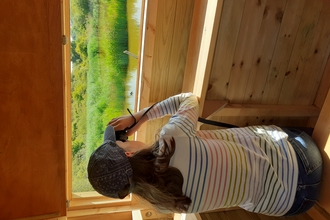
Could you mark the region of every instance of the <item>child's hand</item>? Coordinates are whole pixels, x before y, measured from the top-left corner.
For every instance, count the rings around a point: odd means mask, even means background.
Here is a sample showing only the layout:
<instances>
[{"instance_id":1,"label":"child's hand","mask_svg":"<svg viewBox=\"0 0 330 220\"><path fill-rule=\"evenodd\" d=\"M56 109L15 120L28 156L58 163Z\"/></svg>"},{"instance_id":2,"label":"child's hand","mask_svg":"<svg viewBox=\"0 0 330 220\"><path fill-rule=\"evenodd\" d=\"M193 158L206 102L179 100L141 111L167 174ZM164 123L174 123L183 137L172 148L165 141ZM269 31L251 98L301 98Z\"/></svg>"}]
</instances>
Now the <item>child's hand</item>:
<instances>
[{"instance_id":1,"label":"child's hand","mask_svg":"<svg viewBox=\"0 0 330 220\"><path fill-rule=\"evenodd\" d=\"M114 118L106 125L108 126L110 125L114 127L115 131L123 130L133 125L135 121L133 117L130 115L124 115L116 118Z\"/></svg>"}]
</instances>

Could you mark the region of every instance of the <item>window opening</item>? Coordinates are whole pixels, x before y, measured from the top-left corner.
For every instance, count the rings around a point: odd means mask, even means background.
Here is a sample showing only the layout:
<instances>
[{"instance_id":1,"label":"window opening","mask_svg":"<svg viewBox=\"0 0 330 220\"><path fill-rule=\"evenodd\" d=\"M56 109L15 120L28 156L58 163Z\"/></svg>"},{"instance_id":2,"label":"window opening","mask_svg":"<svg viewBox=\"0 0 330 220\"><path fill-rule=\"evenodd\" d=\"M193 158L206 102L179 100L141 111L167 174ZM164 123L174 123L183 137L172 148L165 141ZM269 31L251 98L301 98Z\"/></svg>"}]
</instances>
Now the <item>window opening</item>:
<instances>
[{"instance_id":1,"label":"window opening","mask_svg":"<svg viewBox=\"0 0 330 220\"><path fill-rule=\"evenodd\" d=\"M117 0L70 0L71 69L71 125L72 134L71 138L72 144L72 167L71 171L72 185L72 193L85 192L94 191L88 181L86 169L89 156L103 141L103 132L110 119L127 113L126 108L133 110L137 99L137 75L138 61L137 57L140 39L140 18L141 14L142 0L131 0L127 1Z\"/></svg>"}]
</instances>

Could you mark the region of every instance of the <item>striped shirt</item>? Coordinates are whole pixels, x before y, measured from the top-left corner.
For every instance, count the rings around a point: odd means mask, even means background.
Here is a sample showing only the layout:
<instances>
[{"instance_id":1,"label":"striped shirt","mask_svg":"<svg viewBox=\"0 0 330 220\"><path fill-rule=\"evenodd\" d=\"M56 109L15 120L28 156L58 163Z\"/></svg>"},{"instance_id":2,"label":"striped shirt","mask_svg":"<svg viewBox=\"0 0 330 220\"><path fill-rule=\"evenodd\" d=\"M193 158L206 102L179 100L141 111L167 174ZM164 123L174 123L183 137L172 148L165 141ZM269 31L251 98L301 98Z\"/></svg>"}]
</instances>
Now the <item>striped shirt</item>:
<instances>
[{"instance_id":1,"label":"striped shirt","mask_svg":"<svg viewBox=\"0 0 330 220\"><path fill-rule=\"evenodd\" d=\"M162 129L160 133L160 149L170 137L175 137L176 149L169 164L179 169L184 177L183 193L193 200L187 213L195 213L229 207L238 206L248 211L276 216L282 216L290 209L293 203L297 186L298 168L295 151L287 140L287 134L276 126L252 126L241 128L214 130L196 130L199 110L197 97L190 93L184 93L169 98L156 104L147 114L149 121L167 115L172 115L169 121Z\"/></svg>"}]
</instances>

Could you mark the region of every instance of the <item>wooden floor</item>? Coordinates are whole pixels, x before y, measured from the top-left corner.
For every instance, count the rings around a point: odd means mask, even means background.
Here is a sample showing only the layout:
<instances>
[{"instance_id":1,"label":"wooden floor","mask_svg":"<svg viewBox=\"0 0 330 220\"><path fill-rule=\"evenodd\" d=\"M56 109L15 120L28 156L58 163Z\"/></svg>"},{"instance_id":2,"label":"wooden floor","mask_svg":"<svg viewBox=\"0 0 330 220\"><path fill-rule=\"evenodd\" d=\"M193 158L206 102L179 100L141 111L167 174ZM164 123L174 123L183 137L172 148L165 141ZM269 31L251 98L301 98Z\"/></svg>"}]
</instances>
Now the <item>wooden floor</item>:
<instances>
[{"instance_id":1,"label":"wooden floor","mask_svg":"<svg viewBox=\"0 0 330 220\"><path fill-rule=\"evenodd\" d=\"M281 220L314 220L307 214L302 214L297 216L287 217L273 217L249 212L242 210L233 210L231 211L223 211L219 212L201 213L200 215L202 219L203 220Z\"/></svg>"}]
</instances>

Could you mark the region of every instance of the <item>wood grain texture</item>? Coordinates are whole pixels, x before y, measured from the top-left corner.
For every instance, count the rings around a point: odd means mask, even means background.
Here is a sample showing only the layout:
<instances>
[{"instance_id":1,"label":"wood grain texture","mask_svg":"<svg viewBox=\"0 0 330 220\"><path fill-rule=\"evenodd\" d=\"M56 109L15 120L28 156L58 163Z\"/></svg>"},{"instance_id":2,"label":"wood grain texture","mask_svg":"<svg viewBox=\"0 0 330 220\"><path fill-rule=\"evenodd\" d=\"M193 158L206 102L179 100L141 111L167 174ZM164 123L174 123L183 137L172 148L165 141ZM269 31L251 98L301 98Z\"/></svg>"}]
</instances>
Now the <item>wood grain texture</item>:
<instances>
[{"instance_id":1,"label":"wood grain texture","mask_svg":"<svg viewBox=\"0 0 330 220\"><path fill-rule=\"evenodd\" d=\"M319 202L320 206L328 213L330 213L330 203L329 196L330 198L330 193L328 189L330 182L330 138L329 140L330 132L330 119L329 115L330 109L330 90L329 90L325 101L319 118L317 122L312 136L316 143L319 147L322 155L323 161L323 172L322 185L320 197Z\"/></svg>"},{"instance_id":2,"label":"wood grain texture","mask_svg":"<svg viewBox=\"0 0 330 220\"><path fill-rule=\"evenodd\" d=\"M220 20L220 25L218 31L216 46L214 54L213 61L208 88L206 99L212 99L225 100L228 88L231 70L233 62L237 41L239 34L245 2L245 0L236 0L234 1L224 1L223 8Z\"/></svg>"},{"instance_id":3,"label":"wood grain texture","mask_svg":"<svg viewBox=\"0 0 330 220\"><path fill-rule=\"evenodd\" d=\"M280 31L277 37L276 45L268 73L267 79L264 86L263 95L261 99L261 103L268 104L277 104L279 99L280 93L286 73L287 68L295 41L298 29L302 15L305 3L305 0L289 0L286 4L282 20Z\"/></svg>"},{"instance_id":4,"label":"wood grain texture","mask_svg":"<svg viewBox=\"0 0 330 220\"><path fill-rule=\"evenodd\" d=\"M330 86L330 64L329 60L330 46L329 18L330 2L325 0L283 0L277 1L263 0L259 1L255 0L250 1L242 0L224 1L220 15L220 20L213 54L206 53L201 56L199 51L213 51L203 45L202 39L204 23L209 14L206 13L208 0L195 0L191 23L198 25L196 29L191 28L187 50L174 41L183 42L185 40L175 37L181 32L175 33L181 25L174 23L178 21L185 21L185 19L172 18L173 14L185 14L184 9L180 10L179 2L170 6L163 3L164 7L158 8L164 10L161 16L157 14L157 22L163 22L162 32L156 31L154 45L149 103L159 101L177 92L182 79L181 70L185 61L185 73L181 91L187 92L197 90L206 92L206 101L201 103L204 115L213 115L211 119L240 126L270 124L282 126L313 127L317 124L319 115ZM148 140L154 140L154 133L169 119L165 118L148 124ZM208 80L204 77L207 73L196 65L201 59L211 67ZM184 59L172 52L176 49L182 52L186 51L188 56ZM213 126L202 125L200 129L219 129ZM174 30L171 34L167 33L163 36L156 36L166 30ZM223 103L228 103L223 109L219 111ZM218 104L208 108L210 102ZM168 36L172 36L172 41L168 40ZM172 73L166 73L170 68ZM170 26L169 21L175 22Z\"/></svg>"},{"instance_id":5,"label":"wood grain texture","mask_svg":"<svg viewBox=\"0 0 330 220\"><path fill-rule=\"evenodd\" d=\"M308 55L306 59L306 64L304 69L302 75L300 82L295 92L295 99L294 103L310 105L314 103L317 91L318 91L326 65L328 61L330 50L329 44L330 40L330 1L324 1L320 17L316 25L315 29L315 33L313 39ZM330 79L326 80L322 83L327 83L327 90L329 87Z\"/></svg>"},{"instance_id":6,"label":"wood grain texture","mask_svg":"<svg viewBox=\"0 0 330 220\"><path fill-rule=\"evenodd\" d=\"M283 16L286 3L286 0L281 0L279 1L267 1L264 9L261 26L256 37L256 47L253 56L252 64L251 68L246 72L250 74L247 82L243 103L260 103L263 93L267 78L267 75L273 55L275 49L277 38L282 21Z\"/></svg>"},{"instance_id":7,"label":"wood grain texture","mask_svg":"<svg viewBox=\"0 0 330 220\"><path fill-rule=\"evenodd\" d=\"M191 24L191 28L189 37L189 41L186 61L184 78L182 88L182 92L189 92L193 91L195 83L195 79L197 74L197 65L199 57L198 55L201 46L200 42L203 35L204 19L206 11L207 4L208 0L196 0L193 9L193 14Z\"/></svg>"},{"instance_id":8,"label":"wood grain texture","mask_svg":"<svg viewBox=\"0 0 330 220\"><path fill-rule=\"evenodd\" d=\"M316 27L319 20L324 0L306 0L306 2L299 27L290 59L286 72L279 99L279 104L288 104L292 103L299 104L295 102L295 94L300 83L303 77L303 72L306 65L306 61L312 44L313 38L316 33ZM307 74L312 74L311 72Z\"/></svg>"},{"instance_id":9,"label":"wood grain texture","mask_svg":"<svg viewBox=\"0 0 330 220\"><path fill-rule=\"evenodd\" d=\"M0 40L6 43L1 47L0 74L1 123L0 128L1 132L0 139L3 144L0 148L0 171L2 178L0 190L0 204L1 208L0 219L12 219L56 213L61 216L65 216L65 192L64 113L63 91L64 85L62 68L61 17L61 2L56 0L48 1L40 1L36 0L20 2L5 0L0 2L0 20L5 22L0 22Z\"/></svg>"},{"instance_id":10,"label":"wood grain texture","mask_svg":"<svg viewBox=\"0 0 330 220\"><path fill-rule=\"evenodd\" d=\"M226 98L232 102L243 102L250 71L252 66L253 58L258 40L257 36L261 25L266 1L262 0L263 1L246 1L243 13L242 20L241 24L234 56L231 70L230 75L228 90L226 96Z\"/></svg>"}]
</instances>

